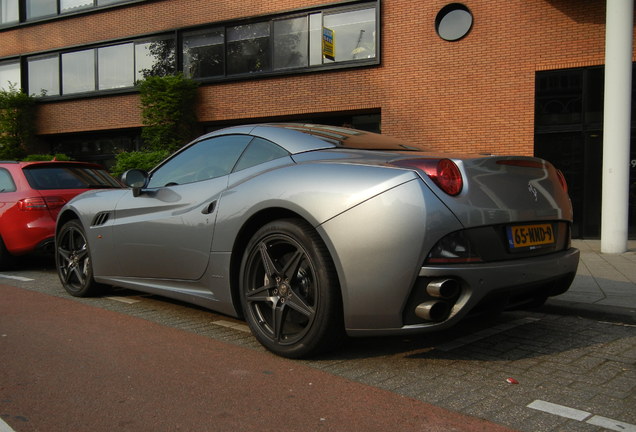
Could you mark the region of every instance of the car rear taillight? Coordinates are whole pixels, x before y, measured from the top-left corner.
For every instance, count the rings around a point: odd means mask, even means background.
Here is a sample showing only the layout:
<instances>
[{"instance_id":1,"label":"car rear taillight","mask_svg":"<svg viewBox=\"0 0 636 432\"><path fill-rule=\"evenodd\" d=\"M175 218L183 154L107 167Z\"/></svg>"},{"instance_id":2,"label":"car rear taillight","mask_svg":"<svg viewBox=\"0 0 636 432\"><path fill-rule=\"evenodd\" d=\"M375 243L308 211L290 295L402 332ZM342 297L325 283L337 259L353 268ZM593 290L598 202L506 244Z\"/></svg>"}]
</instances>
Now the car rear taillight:
<instances>
[{"instance_id":1,"label":"car rear taillight","mask_svg":"<svg viewBox=\"0 0 636 432\"><path fill-rule=\"evenodd\" d=\"M18 206L19 210L24 211L34 211L53 210L61 208L66 202L63 198L54 196L48 197L35 197L25 198L18 201Z\"/></svg>"},{"instance_id":2,"label":"car rear taillight","mask_svg":"<svg viewBox=\"0 0 636 432\"><path fill-rule=\"evenodd\" d=\"M412 168L424 171L431 180L446 193L452 196L458 195L461 191L463 187L463 179L458 166L451 159L425 159L408 159L395 161L391 164L406 168Z\"/></svg>"},{"instance_id":3,"label":"car rear taillight","mask_svg":"<svg viewBox=\"0 0 636 432\"><path fill-rule=\"evenodd\" d=\"M567 182L563 173L561 170L557 169L557 175L560 183L562 187L567 194L568 191L568 187Z\"/></svg>"}]
</instances>

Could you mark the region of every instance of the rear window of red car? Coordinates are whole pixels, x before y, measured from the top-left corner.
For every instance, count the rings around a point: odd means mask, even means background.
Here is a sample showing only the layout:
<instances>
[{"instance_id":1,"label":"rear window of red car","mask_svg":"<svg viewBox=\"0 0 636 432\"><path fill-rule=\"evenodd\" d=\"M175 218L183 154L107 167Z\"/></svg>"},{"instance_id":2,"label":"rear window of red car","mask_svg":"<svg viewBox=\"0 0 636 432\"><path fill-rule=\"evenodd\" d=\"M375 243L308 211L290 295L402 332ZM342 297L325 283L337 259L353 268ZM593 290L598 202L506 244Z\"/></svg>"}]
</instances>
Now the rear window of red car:
<instances>
[{"instance_id":1,"label":"rear window of red car","mask_svg":"<svg viewBox=\"0 0 636 432\"><path fill-rule=\"evenodd\" d=\"M32 188L40 190L67 189L86 189L109 188L118 188L122 186L104 170L92 167L87 167L76 165L63 165L61 164L57 166L45 165L40 166L36 165L25 167L23 171L27 180Z\"/></svg>"},{"instance_id":2,"label":"rear window of red car","mask_svg":"<svg viewBox=\"0 0 636 432\"><path fill-rule=\"evenodd\" d=\"M6 169L0 169L0 192L15 192L16 188L15 184L11 175Z\"/></svg>"}]
</instances>

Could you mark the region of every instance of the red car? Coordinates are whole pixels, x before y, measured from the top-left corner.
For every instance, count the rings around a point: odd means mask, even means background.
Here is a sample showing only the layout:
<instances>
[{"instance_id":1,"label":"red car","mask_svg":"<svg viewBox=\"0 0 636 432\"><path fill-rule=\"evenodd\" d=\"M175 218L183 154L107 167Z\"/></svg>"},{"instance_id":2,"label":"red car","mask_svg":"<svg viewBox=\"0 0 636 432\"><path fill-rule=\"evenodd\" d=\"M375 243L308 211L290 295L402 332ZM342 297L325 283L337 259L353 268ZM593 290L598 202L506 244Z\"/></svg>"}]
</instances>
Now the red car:
<instances>
[{"instance_id":1,"label":"red car","mask_svg":"<svg viewBox=\"0 0 636 432\"><path fill-rule=\"evenodd\" d=\"M11 261L13 257L34 252L52 252L53 248L56 219L59 211L64 204L77 195L87 190L107 188L122 188L121 184L116 180L100 165L88 163L51 161L47 162L9 162L1 161L0 166L0 267L6 267Z\"/></svg>"}]
</instances>

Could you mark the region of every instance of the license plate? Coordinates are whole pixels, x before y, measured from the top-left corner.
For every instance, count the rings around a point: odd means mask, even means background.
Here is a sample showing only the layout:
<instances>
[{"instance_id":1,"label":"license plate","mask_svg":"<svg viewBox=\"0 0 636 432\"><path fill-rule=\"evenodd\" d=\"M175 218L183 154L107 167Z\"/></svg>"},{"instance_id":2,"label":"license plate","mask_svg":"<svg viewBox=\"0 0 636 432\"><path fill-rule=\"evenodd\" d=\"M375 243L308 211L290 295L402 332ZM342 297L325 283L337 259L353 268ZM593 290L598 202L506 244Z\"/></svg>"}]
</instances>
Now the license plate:
<instances>
[{"instance_id":1,"label":"license plate","mask_svg":"<svg viewBox=\"0 0 636 432\"><path fill-rule=\"evenodd\" d=\"M552 245L556 242L554 228L552 224L547 223L545 224L521 225L507 227L509 245L511 249L528 248L533 248Z\"/></svg>"}]
</instances>

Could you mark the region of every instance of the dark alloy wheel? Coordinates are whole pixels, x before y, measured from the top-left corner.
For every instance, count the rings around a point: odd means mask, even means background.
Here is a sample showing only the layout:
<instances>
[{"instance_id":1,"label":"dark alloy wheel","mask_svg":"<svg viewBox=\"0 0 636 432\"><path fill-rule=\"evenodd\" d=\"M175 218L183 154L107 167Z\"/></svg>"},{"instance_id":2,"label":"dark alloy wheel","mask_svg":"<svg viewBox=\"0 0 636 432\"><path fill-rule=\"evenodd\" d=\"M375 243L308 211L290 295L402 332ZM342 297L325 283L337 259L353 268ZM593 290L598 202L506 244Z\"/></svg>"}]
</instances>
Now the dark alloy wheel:
<instances>
[{"instance_id":1,"label":"dark alloy wheel","mask_svg":"<svg viewBox=\"0 0 636 432\"><path fill-rule=\"evenodd\" d=\"M80 223L75 220L71 220L64 225L57 235L55 257L58 274L63 286L68 293L77 297L83 297L97 294L100 290L101 286L94 281L90 254L84 230Z\"/></svg>"},{"instance_id":2,"label":"dark alloy wheel","mask_svg":"<svg viewBox=\"0 0 636 432\"><path fill-rule=\"evenodd\" d=\"M316 354L335 347L344 335L341 297L336 275L327 250L317 233L303 221L294 219L276 221L263 226L252 238L246 249L241 268L241 301L246 320L255 336L265 347L275 353L286 357L295 358Z\"/></svg>"}]
</instances>

